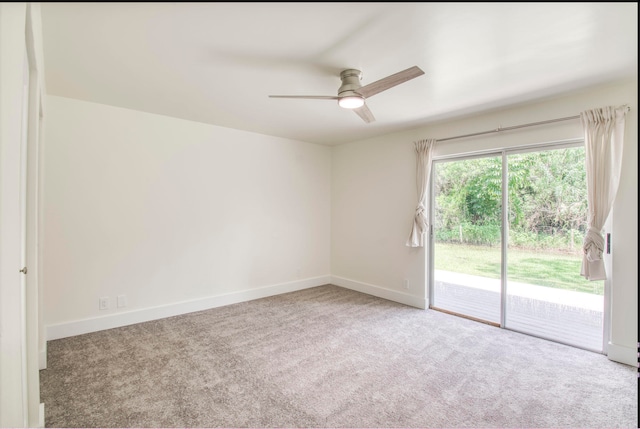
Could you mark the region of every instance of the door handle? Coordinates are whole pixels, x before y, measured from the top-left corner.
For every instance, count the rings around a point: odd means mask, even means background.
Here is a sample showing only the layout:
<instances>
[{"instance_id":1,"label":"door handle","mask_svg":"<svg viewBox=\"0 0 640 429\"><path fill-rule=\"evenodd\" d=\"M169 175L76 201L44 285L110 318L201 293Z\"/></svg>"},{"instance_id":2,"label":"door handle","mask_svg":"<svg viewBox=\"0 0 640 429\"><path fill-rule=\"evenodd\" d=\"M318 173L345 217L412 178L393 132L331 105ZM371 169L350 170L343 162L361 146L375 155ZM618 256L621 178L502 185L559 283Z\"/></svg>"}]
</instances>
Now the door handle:
<instances>
[{"instance_id":1,"label":"door handle","mask_svg":"<svg viewBox=\"0 0 640 429\"><path fill-rule=\"evenodd\" d=\"M18 272L20 272L26 275L27 273L27 267L25 267Z\"/></svg>"}]
</instances>

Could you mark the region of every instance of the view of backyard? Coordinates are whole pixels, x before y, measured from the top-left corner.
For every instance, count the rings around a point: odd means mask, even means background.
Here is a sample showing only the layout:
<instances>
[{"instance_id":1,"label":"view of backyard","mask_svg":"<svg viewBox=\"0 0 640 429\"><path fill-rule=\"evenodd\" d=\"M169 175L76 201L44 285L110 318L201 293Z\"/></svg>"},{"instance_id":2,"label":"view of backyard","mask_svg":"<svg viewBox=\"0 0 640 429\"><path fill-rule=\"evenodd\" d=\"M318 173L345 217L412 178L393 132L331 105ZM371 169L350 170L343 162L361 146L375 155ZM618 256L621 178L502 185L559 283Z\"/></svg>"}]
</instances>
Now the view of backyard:
<instances>
[{"instance_id":1,"label":"view of backyard","mask_svg":"<svg viewBox=\"0 0 640 429\"><path fill-rule=\"evenodd\" d=\"M588 281L580 276L582 241L587 228L587 193L583 146L511 154L507 156L507 183L503 189L503 156L488 156L435 164L435 209L434 230L437 249L435 253L435 269L500 279L501 257L507 256L507 279L519 282L602 295L604 286L602 281ZM507 195L508 241L508 255L501 255L502 225L502 196L505 191Z\"/></svg>"},{"instance_id":2,"label":"view of backyard","mask_svg":"<svg viewBox=\"0 0 640 429\"><path fill-rule=\"evenodd\" d=\"M603 294L604 282L600 281L589 281L579 276L581 264L581 258L575 255L563 253L545 253L514 249L509 250L508 278L513 281L601 295ZM501 255L499 247L492 247L445 243L436 243L437 249L435 253L435 270L444 270L496 279L500 279L500 271Z\"/></svg>"}]
</instances>

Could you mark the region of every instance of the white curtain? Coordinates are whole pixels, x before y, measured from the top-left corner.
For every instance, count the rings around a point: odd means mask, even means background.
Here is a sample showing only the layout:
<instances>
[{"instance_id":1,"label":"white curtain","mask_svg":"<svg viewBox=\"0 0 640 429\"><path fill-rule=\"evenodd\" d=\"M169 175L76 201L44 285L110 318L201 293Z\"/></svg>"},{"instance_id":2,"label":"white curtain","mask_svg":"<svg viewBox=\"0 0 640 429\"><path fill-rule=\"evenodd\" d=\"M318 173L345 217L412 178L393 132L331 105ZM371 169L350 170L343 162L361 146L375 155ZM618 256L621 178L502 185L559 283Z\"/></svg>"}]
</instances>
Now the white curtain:
<instances>
[{"instance_id":1,"label":"white curtain","mask_svg":"<svg viewBox=\"0 0 640 429\"><path fill-rule=\"evenodd\" d=\"M432 158L431 151L436 141L435 139L427 139L415 142L414 141L416 157L416 180L418 196L418 201L411 233L406 243L407 247L424 247L424 237L428 229L427 194L427 187L430 175Z\"/></svg>"},{"instance_id":2,"label":"white curtain","mask_svg":"<svg viewBox=\"0 0 640 429\"><path fill-rule=\"evenodd\" d=\"M585 143L585 161L587 184L588 220L588 229L583 242L583 256L581 270L581 275L589 280L606 280L606 275L603 258L605 243L602 231L613 204L619 184L622 158L625 120L625 116L629 108L625 106L608 106L602 108L584 111L580 115L584 131Z\"/></svg>"}]
</instances>

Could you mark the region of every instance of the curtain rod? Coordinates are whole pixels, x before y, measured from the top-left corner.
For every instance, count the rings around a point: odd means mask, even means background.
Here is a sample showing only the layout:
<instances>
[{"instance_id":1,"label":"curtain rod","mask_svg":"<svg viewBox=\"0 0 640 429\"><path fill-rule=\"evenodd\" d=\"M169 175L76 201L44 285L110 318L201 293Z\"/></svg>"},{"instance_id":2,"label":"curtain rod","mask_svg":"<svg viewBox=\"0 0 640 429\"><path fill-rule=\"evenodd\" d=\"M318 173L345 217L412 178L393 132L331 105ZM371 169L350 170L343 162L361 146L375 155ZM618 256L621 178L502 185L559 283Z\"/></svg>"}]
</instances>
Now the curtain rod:
<instances>
[{"instance_id":1,"label":"curtain rod","mask_svg":"<svg viewBox=\"0 0 640 429\"><path fill-rule=\"evenodd\" d=\"M507 127L498 127L497 129L469 134L439 139L435 140L439 142L462 138L494 133L522 128L527 127L545 124L563 121L575 119L579 119L581 115L577 115L573 116L560 118L537 122L519 125Z\"/></svg>"}]
</instances>

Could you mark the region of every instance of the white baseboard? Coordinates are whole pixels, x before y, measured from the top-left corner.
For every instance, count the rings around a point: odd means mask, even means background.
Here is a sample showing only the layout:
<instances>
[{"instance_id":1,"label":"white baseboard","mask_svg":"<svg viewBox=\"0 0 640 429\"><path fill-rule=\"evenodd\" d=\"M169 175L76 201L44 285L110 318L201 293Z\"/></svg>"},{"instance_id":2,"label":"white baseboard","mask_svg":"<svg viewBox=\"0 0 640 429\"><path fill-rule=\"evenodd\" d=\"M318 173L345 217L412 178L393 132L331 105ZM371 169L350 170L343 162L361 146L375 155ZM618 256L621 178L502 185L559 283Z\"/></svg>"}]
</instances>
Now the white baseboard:
<instances>
[{"instance_id":1,"label":"white baseboard","mask_svg":"<svg viewBox=\"0 0 640 429\"><path fill-rule=\"evenodd\" d=\"M331 283L331 275L317 277L224 294L170 304L162 306L147 308L92 318L46 326L46 333L47 341L109 329L204 310L296 291Z\"/></svg>"},{"instance_id":2,"label":"white baseboard","mask_svg":"<svg viewBox=\"0 0 640 429\"><path fill-rule=\"evenodd\" d=\"M616 344L609 342L608 345L607 355L610 360L621 363L629 365L636 367L638 366L638 350L630 347Z\"/></svg>"},{"instance_id":3,"label":"white baseboard","mask_svg":"<svg viewBox=\"0 0 640 429\"><path fill-rule=\"evenodd\" d=\"M44 348L44 349L39 350L39 370L42 370L47 368L47 346L45 341Z\"/></svg>"},{"instance_id":4,"label":"white baseboard","mask_svg":"<svg viewBox=\"0 0 640 429\"><path fill-rule=\"evenodd\" d=\"M360 292L406 305L422 309L427 309L426 305L427 303L425 298L373 285L336 276L331 276L331 284Z\"/></svg>"}]
</instances>

